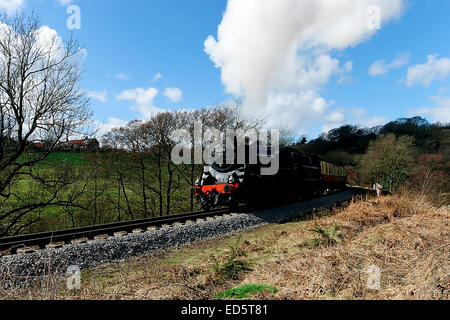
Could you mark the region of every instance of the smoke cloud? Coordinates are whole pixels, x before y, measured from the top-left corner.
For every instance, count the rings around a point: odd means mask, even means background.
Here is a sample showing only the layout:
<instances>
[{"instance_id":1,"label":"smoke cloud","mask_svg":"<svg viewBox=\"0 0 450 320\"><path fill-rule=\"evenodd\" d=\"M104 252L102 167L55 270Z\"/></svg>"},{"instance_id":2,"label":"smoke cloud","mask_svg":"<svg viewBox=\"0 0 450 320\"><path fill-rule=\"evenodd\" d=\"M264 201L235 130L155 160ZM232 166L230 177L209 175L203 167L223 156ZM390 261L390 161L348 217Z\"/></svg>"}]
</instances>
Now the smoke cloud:
<instances>
[{"instance_id":1,"label":"smoke cloud","mask_svg":"<svg viewBox=\"0 0 450 320\"><path fill-rule=\"evenodd\" d=\"M332 103L323 98L320 91L334 75L343 75L351 71L353 65L351 61L340 61L332 56L333 51L340 50L355 46L373 36L377 30L368 26L368 8L374 4L381 9L381 22L383 26L389 21L402 15L405 0L270 0L228 0L226 11L218 28L217 37L209 36L205 42L205 51L217 68L221 68L221 78L227 92L243 101L243 114L248 116L257 114L264 115L270 127L285 126L295 129L300 134L309 126L325 122Z\"/></svg>"}]
</instances>

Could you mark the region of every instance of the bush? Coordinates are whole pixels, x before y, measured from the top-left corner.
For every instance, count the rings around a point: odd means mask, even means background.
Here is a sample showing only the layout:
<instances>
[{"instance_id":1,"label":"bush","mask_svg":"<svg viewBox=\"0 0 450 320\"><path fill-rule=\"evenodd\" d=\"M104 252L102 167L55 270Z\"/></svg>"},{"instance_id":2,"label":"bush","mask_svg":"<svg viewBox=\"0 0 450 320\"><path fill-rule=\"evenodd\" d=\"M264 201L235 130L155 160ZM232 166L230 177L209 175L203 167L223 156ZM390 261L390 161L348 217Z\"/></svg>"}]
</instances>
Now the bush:
<instances>
[{"instance_id":1,"label":"bush","mask_svg":"<svg viewBox=\"0 0 450 320\"><path fill-rule=\"evenodd\" d=\"M245 254L239 249L241 240L241 237L239 237L234 245L229 246L230 250L230 254L228 258L222 264L213 256L211 256L214 264L213 268L217 277L221 279L238 279L240 274L247 271L252 271L251 264L247 261L239 257L245 256Z\"/></svg>"},{"instance_id":2,"label":"bush","mask_svg":"<svg viewBox=\"0 0 450 320\"><path fill-rule=\"evenodd\" d=\"M414 137L404 136L398 138L393 134L389 134L378 139L370 143L366 154L362 158L360 162L361 174L366 183L373 184L378 183L382 185L384 190L392 192L408 179L411 174L414 162Z\"/></svg>"},{"instance_id":3,"label":"bush","mask_svg":"<svg viewBox=\"0 0 450 320\"><path fill-rule=\"evenodd\" d=\"M302 246L312 248L316 248L322 246L328 246L340 244L342 242L343 238L340 226L336 226L325 228L320 226L316 223L315 227L309 231L320 236L319 238L314 238L305 242Z\"/></svg>"}]
</instances>

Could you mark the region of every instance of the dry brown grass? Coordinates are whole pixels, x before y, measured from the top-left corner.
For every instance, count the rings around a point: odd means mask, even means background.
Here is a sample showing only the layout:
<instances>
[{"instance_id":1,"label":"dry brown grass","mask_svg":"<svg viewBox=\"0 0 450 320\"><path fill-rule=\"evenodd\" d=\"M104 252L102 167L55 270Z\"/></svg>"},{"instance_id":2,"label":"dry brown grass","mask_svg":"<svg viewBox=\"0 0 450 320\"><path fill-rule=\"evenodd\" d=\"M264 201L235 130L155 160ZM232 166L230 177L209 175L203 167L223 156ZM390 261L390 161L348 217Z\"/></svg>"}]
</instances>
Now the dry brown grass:
<instances>
[{"instance_id":1,"label":"dry brown grass","mask_svg":"<svg viewBox=\"0 0 450 320\"><path fill-rule=\"evenodd\" d=\"M103 266L85 271L82 276L82 288L80 292L67 292L62 284L62 279L47 283L46 287L5 293L0 291L0 298L17 299L213 299L219 292L244 284L260 283L275 286L278 290L277 294L262 293L254 298L271 299L449 299L450 285L450 214L448 208L434 209L413 196L396 196L377 199L354 200L348 207L334 210L331 217L318 213L303 220L280 225L272 225L241 233L243 240L241 248L254 270L243 274L235 281L220 279L214 275L212 255L220 261L225 261L229 255L228 245L235 242L238 235L194 244L127 261L122 263ZM342 241L329 245L323 244L316 248L305 246L304 243L318 236L309 231L317 225L325 229L340 226ZM367 288L367 266L376 265L381 269L381 290L371 290Z\"/></svg>"},{"instance_id":2,"label":"dry brown grass","mask_svg":"<svg viewBox=\"0 0 450 320\"><path fill-rule=\"evenodd\" d=\"M318 224L324 226L338 225L342 227L345 240L340 245L311 249L305 248L294 254L261 266L244 280L248 282L263 282L285 289L273 298L318 299L448 299L450 290L450 234L448 209L435 210L422 203L417 203L414 198L398 197L387 197L377 200L356 202L332 217L316 219ZM381 290L369 290L366 285L368 275L365 270L372 265L377 265L381 270ZM300 230L296 230L287 235L299 243L305 240L306 234Z\"/></svg>"}]
</instances>

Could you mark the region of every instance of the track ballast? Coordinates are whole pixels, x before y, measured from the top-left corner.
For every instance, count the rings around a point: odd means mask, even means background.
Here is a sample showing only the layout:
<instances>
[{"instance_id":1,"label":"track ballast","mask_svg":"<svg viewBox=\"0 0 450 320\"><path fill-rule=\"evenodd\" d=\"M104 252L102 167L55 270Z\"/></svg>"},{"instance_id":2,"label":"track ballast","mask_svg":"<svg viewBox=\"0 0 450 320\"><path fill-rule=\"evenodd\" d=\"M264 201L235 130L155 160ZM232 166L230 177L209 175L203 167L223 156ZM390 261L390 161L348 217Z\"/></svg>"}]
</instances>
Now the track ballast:
<instances>
[{"instance_id":1,"label":"track ballast","mask_svg":"<svg viewBox=\"0 0 450 320\"><path fill-rule=\"evenodd\" d=\"M131 233L145 232L148 228L156 228L168 225L201 219L223 215L229 213L229 209L215 209L217 210L192 212L188 213L158 217L99 225L47 232L10 237L0 238L0 255L32 252L34 250L49 248L56 248L66 244L76 243L80 243L99 238L105 238L110 236L125 235Z\"/></svg>"}]
</instances>

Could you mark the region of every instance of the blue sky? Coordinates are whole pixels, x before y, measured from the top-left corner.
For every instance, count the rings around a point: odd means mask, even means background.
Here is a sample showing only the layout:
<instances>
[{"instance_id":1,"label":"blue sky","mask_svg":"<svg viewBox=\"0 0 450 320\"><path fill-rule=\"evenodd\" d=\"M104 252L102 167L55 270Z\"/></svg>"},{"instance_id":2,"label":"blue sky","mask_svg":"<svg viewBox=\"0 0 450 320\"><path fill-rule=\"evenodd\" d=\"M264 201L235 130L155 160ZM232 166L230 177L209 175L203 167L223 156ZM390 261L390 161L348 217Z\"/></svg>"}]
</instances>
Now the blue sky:
<instances>
[{"instance_id":1,"label":"blue sky","mask_svg":"<svg viewBox=\"0 0 450 320\"><path fill-rule=\"evenodd\" d=\"M252 34L247 30L233 30L232 26L240 26L242 22L230 20L239 18L238 10L247 10L235 3L227 8L227 0L145 0L116 1L112 0L2 0L0 6L17 4L16 8L28 12L34 9L44 24L57 31L64 40L73 33L87 51L86 70L82 84L91 94L95 120L107 128L137 118L145 118L144 108L153 111L162 109L199 108L238 98L245 100L254 86L251 81L258 78L258 74L243 75L241 80L239 70L227 74L227 67L236 69L241 61L235 53L245 46L245 35L249 33L249 44L264 35ZM297 100L288 100L294 104L285 118L270 123L291 126L298 133L315 137L324 130L347 123L373 126L401 117L420 115L432 121L450 122L450 42L448 38L450 27L450 0L412 1L402 1L402 10L383 22L381 30L349 45L320 48L321 54L295 54L296 59L318 62L319 57L330 57L325 61L340 63L310 88L287 85L281 89L278 85L263 92L263 96L281 92L294 94L293 89L313 95L312 102L319 104L317 114L312 117L306 114L309 107L296 106ZM69 16L65 9L73 3L81 9L81 29L70 31L65 22ZM276 103L265 109L271 117L275 117L283 107L284 96L278 95ZM243 35L233 52L227 49L233 41L233 34L239 35ZM209 52L205 52L205 41L211 34L215 39ZM224 30L222 37L218 37L218 26L222 24ZM239 94L241 89L233 89L235 83L245 88L244 93ZM225 11L228 15L228 21L222 21ZM275 81L269 78L267 84L271 86ZM265 68L256 64L255 71ZM259 59L259 53L255 52L255 59ZM325 70L322 64L317 70ZM285 33L280 29L280 37ZM253 72L251 68L245 72Z\"/></svg>"}]
</instances>

